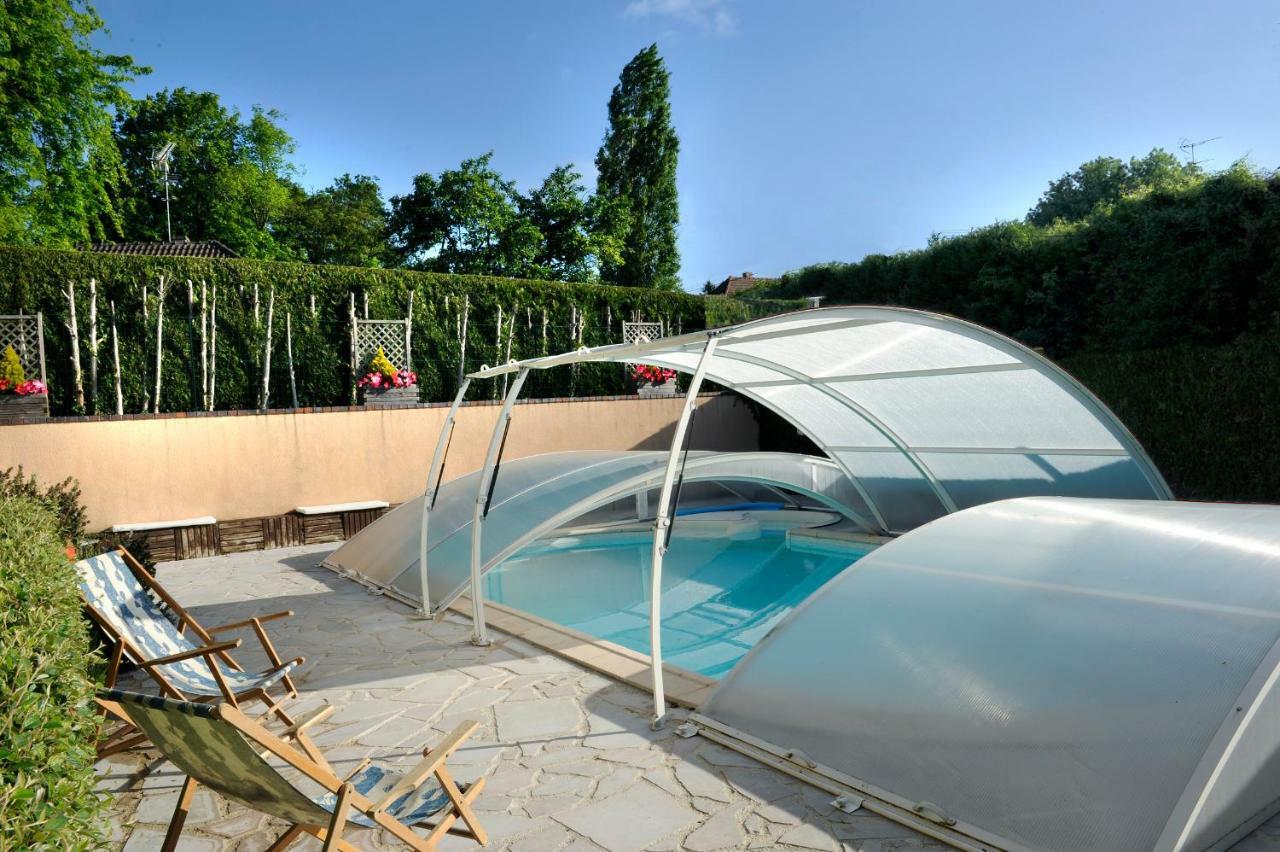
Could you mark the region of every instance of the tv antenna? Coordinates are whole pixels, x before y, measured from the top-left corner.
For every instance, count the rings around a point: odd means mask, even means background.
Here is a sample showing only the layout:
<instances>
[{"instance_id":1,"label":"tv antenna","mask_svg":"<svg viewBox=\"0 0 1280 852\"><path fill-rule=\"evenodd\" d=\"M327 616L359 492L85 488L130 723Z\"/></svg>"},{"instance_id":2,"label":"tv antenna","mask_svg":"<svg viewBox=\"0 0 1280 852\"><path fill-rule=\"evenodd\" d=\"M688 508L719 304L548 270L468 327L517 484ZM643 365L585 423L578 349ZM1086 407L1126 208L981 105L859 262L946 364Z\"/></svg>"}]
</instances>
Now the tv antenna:
<instances>
[{"instance_id":1,"label":"tv antenna","mask_svg":"<svg viewBox=\"0 0 1280 852\"><path fill-rule=\"evenodd\" d=\"M1203 162L1207 162L1210 160L1196 160L1196 148L1221 139L1223 137L1215 137L1194 142L1184 138L1180 144L1180 149L1188 153L1189 159L1189 165L1195 166Z\"/></svg>"},{"instance_id":2,"label":"tv antenna","mask_svg":"<svg viewBox=\"0 0 1280 852\"><path fill-rule=\"evenodd\" d=\"M172 233L170 211L170 198L169 194L170 174L170 159L175 146L174 142L167 142L161 149L154 153L151 159L152 169L158 168L162 169L165 190L166 222L168 241L172 242Z\"/></svg>"}]
</instances>

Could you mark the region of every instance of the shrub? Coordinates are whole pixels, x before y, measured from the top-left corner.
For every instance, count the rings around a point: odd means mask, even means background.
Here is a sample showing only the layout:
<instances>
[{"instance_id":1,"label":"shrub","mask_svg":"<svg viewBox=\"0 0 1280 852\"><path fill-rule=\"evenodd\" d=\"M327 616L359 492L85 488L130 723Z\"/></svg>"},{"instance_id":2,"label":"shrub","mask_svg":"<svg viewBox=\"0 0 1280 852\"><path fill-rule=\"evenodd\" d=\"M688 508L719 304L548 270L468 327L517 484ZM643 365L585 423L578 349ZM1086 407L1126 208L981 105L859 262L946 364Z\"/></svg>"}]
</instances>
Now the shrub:
<instances>
[{"instance_id":1,"label":"shrub","mask_svg":"<svg viewBox=\"0 0 1280 852\"><path fill-rule=\"evenodd\" d=\"M25 382L25 374L18 356L12 345L5 347L3 356L0 360L0 386L7 387L17 387Z\"/></svg>"},{"instance_id":2,"label":"shrub","mask_svg":"<svg viewBox=\"0 0 1280 852\"><path fill-rule=\"evenodd\" d=\"M94 660L71 565L66 557L58 519L46 504L26 496L0 495L0 683L4 683L5 699L0 706L0 849L91 849L104 845L99 826L105 802L94 792L95 778L93 767L99 720L91 705L93 686L87 670Z\"/></svg>"},{"instance_id":3,"label":"shrub","mask_svg":"<svg viewBox=\"0 0 1280 852\"><path fill-rule=\"evenodd\" d=\"M70 478L47 488L42 488L34 475L25 478L23 467L0 470L0 497L23 497L36 502L48 509L54 518L59 536L64 545L71 545L79 549L85 544L86 513L80 502L81 493L77 480Z\"/></svg>"}]
</instances>

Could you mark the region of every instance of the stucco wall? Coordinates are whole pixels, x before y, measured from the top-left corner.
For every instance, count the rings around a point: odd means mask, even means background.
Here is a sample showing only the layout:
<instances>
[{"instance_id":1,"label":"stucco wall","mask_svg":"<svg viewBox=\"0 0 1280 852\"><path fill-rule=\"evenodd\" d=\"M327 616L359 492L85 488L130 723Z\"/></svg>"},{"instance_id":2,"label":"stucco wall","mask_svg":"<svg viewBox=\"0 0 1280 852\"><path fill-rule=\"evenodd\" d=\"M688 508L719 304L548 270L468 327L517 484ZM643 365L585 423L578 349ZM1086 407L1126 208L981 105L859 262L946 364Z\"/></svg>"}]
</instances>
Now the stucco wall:
<instances>
[{"instance_id":1,"label":"stucco wall","mask_svg":"<svg viewBox=\"0 0 1280 852\"><path fill-rule=\"evenodd\" d=\"M301 506L376 499L397 503L421 492L432 450L448 407L361 409L298 413L109 419L0 426L0 469L20 465L47 484L74 476L80 483L92 530L118 523L165 521L207 515L224 520L280 514ZM666 449L683 398L643 399L633 397L520 403L517 407L505 451L507 458L568 449ZM704 396L695 423L693 447L725 450L756 449L757 427L750 411L739 399ZM469 405L461 408L445 471L445 479L479 468L499 409L498 405Z\"/></svg>"}]
</instances>

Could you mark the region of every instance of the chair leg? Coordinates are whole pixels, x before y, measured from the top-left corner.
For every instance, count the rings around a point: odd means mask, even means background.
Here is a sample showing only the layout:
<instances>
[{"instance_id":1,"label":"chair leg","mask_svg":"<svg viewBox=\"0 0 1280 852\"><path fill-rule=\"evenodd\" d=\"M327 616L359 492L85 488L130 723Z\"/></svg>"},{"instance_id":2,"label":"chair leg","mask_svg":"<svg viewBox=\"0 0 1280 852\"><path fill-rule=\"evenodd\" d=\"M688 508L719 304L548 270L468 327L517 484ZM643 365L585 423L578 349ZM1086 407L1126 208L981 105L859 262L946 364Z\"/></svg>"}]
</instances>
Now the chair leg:
<instances>
[{"instance_id":1,"label":"chair leg","mask_svg":"<svg viewBox=\"0 0 1280 852\"><path fill-rule=\"evenodd\" d=\"M470 830L478 843L482 846L487 844L487 833L481 825L470 805L483 788L485 779L481 778L464 795L459 789L453 779L447 767L442 765L436 771L436 775L451 802L454 809Z\"/></svg>"},{"instance_id":2,"label":"chair leg","mask_svg":"<svg viewBox=\"0 0 1280 852\"><path fill-rule=\"evenodd\" d=\"M192 777L188 776L183 785L171 821L162 846L162 852L172 852L176 847L184 825L198 782Z\"/></svg>"},{"instance_id":3,"label":"chair leg","mask_svg":"<svg viewBox=\"0 0 1280 852\"><path fill-rule=\"evenodd\" d=\"M354 791L350 784L344 783L338 793L337 800L333 811L332 818L322 845L322 852L331 852L341 842L343 833L345 829L350 805L350 797Z\"/></svg>"},{"instance_id":4,"label":"chair leg","mask_svg":"<svg viewBox=\"0 0 1280 852\"><path fill-rule=\"evenodd\" d=\"M281 852L293 843L304 831L302 827L294 824L272 844L265 852Z\"/></svg>"},{"instance_id":5,"label":"chair leg","mask_svg":"<svg viewBox=\"0 0 1280 852\"><path fill-rule=\"evenodd\" d=\"M302 829L324 842L328 836L328 831L326 828L317 826L307 826ZM345 840L337 839L333 848L341 852L360 852L359 848Z\"/></svg>"}]
</instances>

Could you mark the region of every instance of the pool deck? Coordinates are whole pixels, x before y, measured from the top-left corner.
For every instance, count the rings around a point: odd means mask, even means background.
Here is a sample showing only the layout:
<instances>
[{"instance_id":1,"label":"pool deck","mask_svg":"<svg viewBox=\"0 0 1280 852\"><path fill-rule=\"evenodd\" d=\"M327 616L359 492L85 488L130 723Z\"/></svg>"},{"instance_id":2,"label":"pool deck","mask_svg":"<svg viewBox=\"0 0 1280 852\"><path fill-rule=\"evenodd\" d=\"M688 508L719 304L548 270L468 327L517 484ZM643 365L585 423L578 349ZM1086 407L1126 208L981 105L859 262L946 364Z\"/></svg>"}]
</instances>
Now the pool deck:
<instances>
[{"instance_id":1,"label":"pool deck","mask_svg":"<svg viewBox=\"0 0 1280 852\"><path fill-rule=\"evenodd\" d=\"M943 845L870 813L847 815L829 806L831 796L698 736L687 740L649 729L650 695L507 634L494 623L489 648L470 645L470 620L453 612L438 623L417 619L408 606L369 593L317 564L334 544L267 551L160 564L157 575L203 624L225 623L255 614L293 609L294 617L271 624L271 635L282 656L307 656L298 681L302 696L291 707L298 714L327 701L341 708L313 734L341 776L368 754L393 763L416 763L422 747L465 719L476 719L482 727L453 760L459 780L489 779L476 811L492 837L487 848L516 852L745 849L866 850L942 849ZM110 828L113 849L158 850L184 776L152 751L115 756L99 764L100 788L114 794ZM197 793L179 850L250 852L267 848L286 826L202 790ZM364 850L405 848L380 831L351 829L346 838ZM237 654L248 670L267 665L250 633ZM477 849L472 841L448 836L439 849ZM152 687L132 674L121 686ZM291 848L319 849L319 843L309 838Z\"/></svg>"},{"instance_id":2,"label":"pool deck","mask_svg":"<svg viewBox=\"0 0 1280 852\"><path fill-rule=\"evenodd\" d=\"M453 612L438 623L417 619L409 607L367 591L317 564L335 545L283 549L160 564L157 575L203 624L217 624L290 608L296 615L270 627L281 656L307 656L298 679L302 695L290 707L298 714L328 701L341 709L312 733L341 776L368 754L390 763L416 763L422 746L441 737L462 719L476 719L482 727L451 763L459 780L489 779L476 811L492 837L487 849L517 852L758 849L882 851L948 848L891 821L866 813L846 814L831 807L829 795L698 736L687 740L649 729L650 695L504 632L495 618L489 648L470 645L470 620ZM117 755L99 764L100 789L114 795L110 816L111 848L159 850L184 776L153 751ZM270 846L286 825L199 790L178 849L214 852L258 852ZM1280 850L1280 816L1237 844L1236 850ZM346 839L367 850L406 848L379 830L351 829ZM251 633L237 654L248 670L267 665ZM469 839L446 837L441 850L477 849ZM132 675L120 684L152 691L151 682ZM320 843L309 837L290 848L318 850Z\"/></svg>"}]
</instances>

